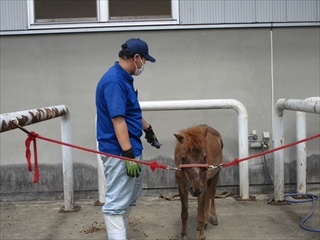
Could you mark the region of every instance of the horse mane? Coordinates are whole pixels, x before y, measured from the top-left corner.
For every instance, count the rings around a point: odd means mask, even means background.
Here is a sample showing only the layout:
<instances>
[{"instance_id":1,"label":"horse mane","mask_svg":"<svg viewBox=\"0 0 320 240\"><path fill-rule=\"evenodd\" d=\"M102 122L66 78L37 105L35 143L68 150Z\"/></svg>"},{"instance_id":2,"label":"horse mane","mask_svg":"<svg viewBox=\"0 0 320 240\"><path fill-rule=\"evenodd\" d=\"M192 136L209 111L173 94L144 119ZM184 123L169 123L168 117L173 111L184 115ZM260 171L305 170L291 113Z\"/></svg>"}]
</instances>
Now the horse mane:
<instances>
[{"instance_id":1,"label":"horse mane","mask_svg":"<svg viewBox=\"0 0 320 240\"><path fill-rule=\"evenodd\" d=\"M183 137L183 143L186 150L189 151L199 150L203 147L205 139L204 133L202 128L200 127L202 126L194 126L180 131L180 132Z\"/></svg>"}]
</instances>

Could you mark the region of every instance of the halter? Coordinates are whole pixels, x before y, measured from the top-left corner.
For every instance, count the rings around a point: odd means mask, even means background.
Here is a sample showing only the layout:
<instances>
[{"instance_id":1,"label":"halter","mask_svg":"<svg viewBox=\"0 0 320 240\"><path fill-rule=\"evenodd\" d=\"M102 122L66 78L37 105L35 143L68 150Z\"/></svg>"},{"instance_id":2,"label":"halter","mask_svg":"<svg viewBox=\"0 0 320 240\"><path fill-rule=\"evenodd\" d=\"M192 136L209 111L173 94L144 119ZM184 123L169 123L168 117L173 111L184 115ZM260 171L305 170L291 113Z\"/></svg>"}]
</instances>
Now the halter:
<instances>
[{"instance_id":1,"label":"halter","mask_svg":"<svg viewBox=\"0 0 320 240\"><path fill-rule=\"evenodd\" d=\"M185 168L191 168L195 167L200 168L206 168L208 170L213 170L217 168L221 168L222 166L222 164L220 164L216 166L211 165L207 164L180 164L179 167L168 167L168 169L173 170L183 170Z\"/></svg>"}]
</instances>

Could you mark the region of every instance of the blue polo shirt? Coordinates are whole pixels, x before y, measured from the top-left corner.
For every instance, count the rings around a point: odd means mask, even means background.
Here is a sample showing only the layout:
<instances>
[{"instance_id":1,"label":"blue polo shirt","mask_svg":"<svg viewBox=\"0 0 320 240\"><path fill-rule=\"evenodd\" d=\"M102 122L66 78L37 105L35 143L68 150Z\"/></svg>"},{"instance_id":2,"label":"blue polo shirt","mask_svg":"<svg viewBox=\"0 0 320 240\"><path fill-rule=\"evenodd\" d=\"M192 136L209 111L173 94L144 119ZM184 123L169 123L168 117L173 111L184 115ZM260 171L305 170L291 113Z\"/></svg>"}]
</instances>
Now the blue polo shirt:
<instances>
[{"instance_id":1,"label":"blue polo shirt","mask_svg":"<svg viewBox=\"0 0 320 240\"><path fill-rule=\"evenodd\" d=\"M98 82L96 90L96 104L97 118L96 135L99 145L99 151L118 155L122 155L123 153L119 143L118 143L111 118L118 116L123 116L127 124L130 140L135 156L141 155L143 147L141 142L142 130L142 114L137 94L133 86L133 77L125 70L121 66L118 62L115 62L114 66L110 67L108 71L104 74L99 82Z\"/></svg>"}]
</instances>

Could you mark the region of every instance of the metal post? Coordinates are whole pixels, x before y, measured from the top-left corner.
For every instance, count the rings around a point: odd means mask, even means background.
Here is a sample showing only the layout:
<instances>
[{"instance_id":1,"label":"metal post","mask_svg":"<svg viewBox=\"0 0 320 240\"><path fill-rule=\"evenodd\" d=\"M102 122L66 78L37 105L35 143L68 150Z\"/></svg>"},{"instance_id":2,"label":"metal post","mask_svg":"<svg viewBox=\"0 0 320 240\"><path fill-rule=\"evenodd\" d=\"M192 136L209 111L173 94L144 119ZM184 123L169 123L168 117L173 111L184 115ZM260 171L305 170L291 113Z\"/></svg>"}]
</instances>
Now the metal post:
<instances>
[{"instance_id":1,"label":"metal post","mask_svg":"<svg viewBox=\"0 0 320 240\"><path fill-rule=\"evenodd\" d=\"M296 165L297 169L297 193L302 194L306 194L306 163L306 142L303 142L299 144L298 143L296 148L297 154L297 161ZM306 114L305 112L297 111L296 114L296 140L300 140L306 138Z\"/></svg>"},{"instance_id":2,"label":"metal post","mask_svg":"<svg viewBox=\"0 0 320 240\"><path fill-rule=\"evenodd\" d=\"M277 201L283 201L284 199L284 157L283 159L284 154L284 150L274 151L274 200ZM274 119L274 148L276 148L284 145L284 134L283 113L284 109L279 99L277 103L276 103Z\"/></svg>"},{"instance_id":3,"label":"metal post","mask_svg":"<svg viewBox=\"0 0 320 240\"><path fill-rule=\"evenodd\" d=\"M306 142L304 142L297 145L297 193L300 194L306 194L307 190L307 146ZM296 136L296 140L300 140L306 138L306 114L305 112L297 111L296 114L296 129L297 127ZM313 97L305 99L305 101L309 101L315 103L319 102L320 98L318 97Z\"/></svg>"},{"instance_id":4,"label":"metal post","mask_svg":"<svg viewBox=\"0 0 320 240\"><path fill-rule=\"evenodd\" d=\"M295 99L280 99L275 103L274 122L275 123L274 130L274 147L276 148L284 145L284 126L283 119L284 109L288 110L299 111L314 113L320 113L320 101L314 101ZM284 201L284 150L274 151L274 196L275 194L274 201Z\"/></svg>"},{"instance_id":5,"label":"metal post","mask_svg":"<svg viewBox=\"0 0 320 240\"><path fill-rule=\"evenodd\" d=\"M103 163L100 157L100 155L97 155L98 177L98 183L99 201L100 203L104 203L105 202L106 184L106 179L104 173L104 168Z\"/></svg>"},{"instance_id":6,"label":"metal post","mask_svg":"<svg viewBox=\"0 0 320 240\"><path fill-rule=\"evenodd\" d=\"M239 158L243 158L248 156L248 118L246 109L241 105L239 105L238 116L238 138L239 154ZM244 200L249 199L249 163L248 161L244 161L239 163L239 169L240 191L240 198Z\"/></svg>"},{"instance_id":7,"label":"metal post","mask_svg":"<svg viewBox=\"0 0 320 240\"><path fill-rule=\"evenodd\" d=\"M63 142L71 143L71 125L69 109L66 105L59 105L57 106L47 107L27 110L23 111L1 114L0 117L0 133L14 129L18 127L12 122L17 122L20 126L25 126L48 120L59 117L61 117L61 138ZM73 174L72 148L66 146L62 146L62 160L63 170L64 192L64 197L65 201L64 210L68 211L73 210L74 206Z\"/></svg>"},{"instance_id":8,"label":"metal post","mask_svg":"<svg viewBox=\"0 0 320 240\"><path fill-rule=\"evenodd\" d=\"M70 211L74 209L74 192L73 185L74 187L73 178L73 167L72 152L72 148L67 146L62 145L62 167L63 171L64 187L64 211ZM68 112L66 115L61 118L61 136L62 142L71 143L72 141L70 114Z\"/></svg>"},{"instance_id":9,"label":"metal post","mask_svg":"<svg viewBox=\"0 0 320 240\"><path fill-rule=\"evenodd\" d=\"M98 198L99 203L103 203L105 202L106 184L106 179L104 173L104 168L103 163L101 159L101 155L99 154L97 154L97 162L98 180L98 186L99 200ZM97 116L95 116L95 131L97 127ZM96 149L99 150L99 144L97 140L96 143Z\"/></svg>"}]
</instances>

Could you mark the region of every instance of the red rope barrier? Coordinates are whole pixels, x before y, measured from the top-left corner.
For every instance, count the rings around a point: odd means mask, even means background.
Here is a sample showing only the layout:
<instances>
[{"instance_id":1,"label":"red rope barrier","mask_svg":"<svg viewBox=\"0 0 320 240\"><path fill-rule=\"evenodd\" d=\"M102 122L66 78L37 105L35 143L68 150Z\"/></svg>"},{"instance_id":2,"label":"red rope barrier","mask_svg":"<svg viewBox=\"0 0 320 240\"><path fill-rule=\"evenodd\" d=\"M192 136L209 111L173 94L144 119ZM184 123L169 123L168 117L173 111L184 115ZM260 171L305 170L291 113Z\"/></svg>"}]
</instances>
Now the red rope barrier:
<instances>
[{"instance_id":1,"label":"red rope barrier","mask_svg":"<svg viewBox=\"0 0 320 240\"><path fill-rule=\"evenodd\" d=\"M68 143L52 139L44 137L32 131L29 135L32 135L34 138L38 138L47 141L63 145L81 150L89 152L107 156L117 158L124 160L128 160L134 162L136 162L140 164L149 165L152 171L154 172L156 168L168 169L167 168L169 167L167 165L161 164L157 164L159 163L155 160L154 160L150 162L146 162L135 159L128 158L112 154L98 151L99 150L95 150L83 147Z\"/></svg>"},{"instance_id":2,"label":"red rope barrier","mask_svg":"<svg viewBox=\"0 0 320 240\"><path fill-rule=\"evenodd\" d=\"M30 144L32 140L34 143L34 165L35 169L34 176L34 183L37 183L39 179L39 171L37 157L36 138L62 145L93 153L121 159L136 162L140 164L149 165L149 166L153 172L158 168L167 169L175 169L164 164L160 164L155 160L150 162L146 162L134 159L124 157L112 154L106 153L91 149L64 142L44 137L34 132L29 132L25 129L18 125L19 128L28 134L28 136L25 143L26 147L26 155L28 166L29 171L32 171L30 157L31 159ZM234 160L218 165L224 167L228 167L232 165L236 165L243 161L258 157L267 154L286 148L290 147L294 145L320 137L320 133L312 136L272 149L256 154L247 157L241 158L235 158ZM186 165L182 164L181 163L180 168L191 167L208 167L208 164L190 164Z\"/></svg>"},{"instance_id":3,"label":"red rope barrier","mask_svg":"<svg viewBox=\"0 0 320 240\"><path fill-rule=\"evenodd\" d=\"M256 154L246 157L239 159L240 158L236 158L232 161L224 163L220 166L227 167L228 167L232 165L236 165L243 161L258 157L263 155L271 153L282 149L290 147L294 145L296 145L300 143L314 139L320 137L320 134L316 134L316 135L299 140L282 146L272 149Z\"/></svg>"}]
</instances>

